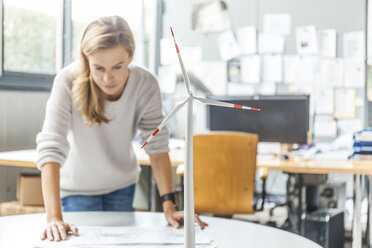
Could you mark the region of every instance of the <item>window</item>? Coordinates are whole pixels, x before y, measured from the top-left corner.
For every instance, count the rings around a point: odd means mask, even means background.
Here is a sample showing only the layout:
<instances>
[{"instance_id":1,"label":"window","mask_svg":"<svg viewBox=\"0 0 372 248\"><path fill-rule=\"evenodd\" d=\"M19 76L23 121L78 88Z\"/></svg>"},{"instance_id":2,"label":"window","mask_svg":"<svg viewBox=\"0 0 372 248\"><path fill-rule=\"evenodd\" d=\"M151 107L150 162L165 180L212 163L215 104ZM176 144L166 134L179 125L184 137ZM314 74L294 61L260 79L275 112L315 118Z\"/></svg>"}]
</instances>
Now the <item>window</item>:
<instances>
[{"instance_id":1,"label":"window","mask_svg":"<svg viewBox=\"0 0 372 248\"><path fill-rule=\"evenodd\" d=\"M4 71L13 71L30 73L55 74L56 52L56 27L57 5L58 1L42 0L4 0L4 63L3 67Z\"/></svg>"},{"instance_id":2,"label":"window","mask_svg":"<svg viewBox=\"0 0 372 248\"><path fill-rule=\"evenodd\" d=\"M143 1L123 0L108 0L104 1L100 0L72 0L71 19L72 17L72 58L73 60L77 58L79 50L79 46L82 33L88 23L100 17L116 15L120 16L128 22L134 36L136 47L134 62L137 64L148 67L148 56L149 44L148 40L151 35L151 27L149 26L152 20L154 12L152 4L154 1L147 0Z\"/></svg>"},{"instance_id":3,"label":"window","mask_svg":"<svg viewBox=\"0 0 372 248\"><path fill-rule=\"evenodd\" d=\"M150 41L154 36L155 5L156 1L152 0L143 0L139 1L127 0L34 0L0 0L0 15L3 21L3 26L0 26L0 32L3 37L3 42L0 38L1 51L0 49L0 89L35 90L51 90L54 74L61 68L77 58L79 45L82 32L88 23L102 16L115 15L122 16L129 24L135 37L136 48L134 63L147 67L149 66Z\"/></svg>"}]
</instances>

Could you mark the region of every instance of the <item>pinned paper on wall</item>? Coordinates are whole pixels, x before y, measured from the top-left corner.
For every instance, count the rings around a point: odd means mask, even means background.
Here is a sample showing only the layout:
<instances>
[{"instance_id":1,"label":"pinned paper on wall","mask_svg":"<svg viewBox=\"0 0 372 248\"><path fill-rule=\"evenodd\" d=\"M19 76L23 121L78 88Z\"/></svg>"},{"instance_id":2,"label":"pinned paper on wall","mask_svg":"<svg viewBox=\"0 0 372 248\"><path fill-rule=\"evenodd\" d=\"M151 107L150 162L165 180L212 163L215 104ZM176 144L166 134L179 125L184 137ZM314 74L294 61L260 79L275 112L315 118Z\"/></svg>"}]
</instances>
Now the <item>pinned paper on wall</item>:
<instances>
[{"instance_id":1,"label":"pinned paper on wall","mask_svg":"<svg viewBox=\"0 0 372 248\"><path fill-rule=\"evenodd\" d=\"M351 89L339 88L335 90L335 109L334 116L337 118L355 118L355 108L356 104L355 103L356 97L356 93L355 89Z\"/></svg>"},{"instance_id":2,"label":"pinned paper on wall","mask_svg":"<svg viewBox=\"0 0 372 248\"><path fill-rule=\"evenodd\" d=\"M266 82L262 82L264 83L258 84L259 88L258 90L259 94L266 95L275 95L276 93L276 83Z\"/></svg>"},{"instance_id":3,"label":"pinned paper on wall","mask_svg":"<svg viewBox=\"0 0 372 248\"><path fill-rule=\"evenodd\" d=\"M324 86L335 87L342 87L343 85L343 75L344 63L343 59L339 58L331 59L333 58L324 58L319 60L319 74L318 72L316 81L322 85Z\"/></svg>"},{"instance_id":4,"label":"pinned paper on wall","mask_svg":"<svg viewBox=\"0 0 372 248\"><path fill-rule=\"evenodd\" d=\"M356 107L363 107L365 102L364 101L364 96L356 96L356 101L355 99L356 105Z\"/></svg>"},{"instance_id":5,"label":"pinned paper on wall","mask_svg":"<svg viewBox=\"0 0 372 248\"><path fill-rule=\"evenodd\" d=\"M222 61L202 61L197 63L191 63L187 65L188 71L193 73L196 77L200 79L205 86L212 91L212 94L226 94L227 73L226 66L226 62Z\"/></svg>"},{"instance_id":6,"label":"pinned paper on wall","mask_svg":"<svg viewBox=\"0 0 372 248\"><path fill-rule=\"evenodd\" d=\"M241 67L240 63L240 59L232 59L228 61L227 62L227 81L230 82L241 82L241 72L240 67Z\"/></svg>"},{"instance_id":7,"label":"pinned paper on wall","mask_svg":"<svg viewBox=\"0 0 372 248\"><path fill-rule=\"evenodd\" d=\"M283 56L281 55L263 55L262 58L262 80L265 82L282 82L283 78Z\"/></svg>"},{"instance_id":8,"label":"pinned paper on wall","mask_svg":"<svg viewBox=\"0 0 372 248\"><path fill-rule=\"evenodd\" d=\"M167 94L173 94L176 88L176 84L178 69L176 66L160 66L158 72L158 77L159 85L161 92Z\"/></svg>"},{"instance_id":9,"label":"pinned paper on wall","mask_svg":"<svg viewBox=\"0 0 372 248\"><path fill-rule=\"evenodd\" d=\"M334 120L332 116L319 116L319 115L315 117L314 124L314 135L317 137L326 137L331 138L336 137L337 133L337 124L335 120Z\"/></svg>"},{"instance_id":10,"label":"pinned paper on wall","mask_svg":"<svg viewBox=\"0 0 372 248\"><path fill-rule=\"evenodd\" d=\"M265 14L263 18L263 29L264 33L278 34L281 35L288 35L290 32L291 20L291 16L288 14Z\"/></svg>"},{"instance_id":11,"label":"pinned paper on wall","mask_svg":"<svg viewBox=\"0 0 372 248\"><path fill-rule=\"evenodd\" d=\"M256 27L254 26L248 26L246 27L238 28L236 32L238 44L239 44L240 52L243 55L255 54L257 51L257 34Z\"/></svg>"},{"instance_id":12,"label":"pinned paper on wall","mask_svg":"<svg viewBox=\"0 0 372 248\"><path fill-rule=\"evenodd\" d=\"M328 29L330 30L320 30L318 34L319 48L319 55L324 57L335 58L336 56L337 39L337 35L336 30L332 29Z\"/></svg>"},{"instance_id":13,"label":"pinned paper on wall","mask_svg":"<svg viewBox=\"0 0 372 248\"><path fill-rule=\"evenodd\" d=\"M258 47L259 53L263 54L264 53L284 53L285 41L285 40L284 36L279 35L275 34L264 33L260 33L258 36Z\"/></svg>"},{"instance_id":14,"label":"pinned paper on wall","mask_svg":"<svg viewBox=\"0 0 372 248\"><path fill-rule=\"evenodd\" d=\"M363 88L365 84L365 65L363 60L361 59L345 59L344 62L344 86L346 87Z\"/></svg>"},{"instance_id":15,"label":"pinned paper on wall","mask_svg":"<svg viewBox=\"0 0 372 248\"><path fill-rule=\"evenodd\" d=\"M239 46L237 41L232 31L228 31L221 33L218 38L217 43L221 56L223 60L227 60L238 57L240 54Z\"/></svg>"},{"instance_id":16,"label":"pinned paper on wall","mask_svg":"<svg viewBox=\"0 0 372 248\"><path fill-rule=\"evenodd\" d=\"M333 88L318 87L315 94L315 113L318 114L333 114L334 110L334 92Z\"/></svg>"},{"instance_id":17,"label":"pinned paper on wall","mask_svg":"<svg viewBox=\"0 0 372 248\"><path fill-rule=\"evenodd\" d=\"M314 84L308 83L306 84L304 84L299 87L298 92L299 93L303 94L312 95L314 92Z\"/></svg>"},{"instance_id":18,"label":"pinned paper on wall","mask_svg":"<svg viewBox=\"0 0 372 248\"><path fill-rule=\"evenodd\" d=\"M162 38L160 41L160 61L161 65L169 65L177 62L177 56L174 52L169 49L169 46L173 45L173 41L172 38Z\"/></svg>"},{"instance_id":19,"label":"pinned paper on wall","mask_svg":"<svg viewBox=\"0 0 372 248\"><path fill-rule=\"evenodd\" d=\"M304 57L300 57L299 60L299 67L298 80L297 82L301 84L305 84L309 83L313 84L314 82L315 68L318 62L318 58L314 56L306 56Z\"/></svg>"},{"instance_id":20,"label":"pinned paper on wall","mask_svg":"<svg viewBox=\"0 0 372 248\"><path fill-rule=\"evenodd\" d=\"M352 32L344 33L343 38L343 57L349 59L364 59L365 57L365 43L364 38L365 40L365 35L363 31L354 31L356 32Z\"/></svg>"},{"instance_id":21,"label":"pinned paper on wall","mask_svg":"<svg viewBox=\"0 0 372 248\"><path fill-rule=\"evenodd\" d=\"M295 83L298 81L299 75L299 56L285 55L283 59L284 59L284 82L287 83Z\"/></svg>"},{"instance_id":22,"label":"pinned paper on wall","mask_svg":"<svg viewBox=\"0 0 372 248\"><path fill-rule=\"evenodd\" d=\"M199 3L194 3L192 6L192 30L198 32L202 33L215 32L219 32L227 30L231 28L231 22L227 7L226 1L199 1Z\"/></svg>"},{"instance_id":23,"label":"pinned paper on wall","mask_svg":"<svg viewBox=\"0 0 372 248\"><path fill-rule=\"evenodd\" d=\"M315 26L303 26L305 27L300 27L296 28L296 41L297 53L300 55L314 55L318 54L318 41L317 34Z\"/></svg>"},{"instance_id":24,"label":"pinned paper on wall","mask_svg":"<svg viewBox=\"0 0 372 248\"><path fill-rule=\"evenodd\" d=\"M293 83L289 84L288 85L288 92L292 94L292 93L296 93L298 90L299 85L295 84L291 84Z\"/></svg>"},{"instance_id":25,"label":"pinned paper on wall","mask_svg":"<svg viewBox=\"0 0 372 248\"><path fill-rule=\"evenodd\" d=\"M257 85L251 84L246 84L233 82L229 82L228 85L227 90L227 94L230 95L235 95L239 96L246 95L254 95L255 93L255 86Z\"/></svg>"},{"instance_id":26,"label":"pinned paper on wall","mask_svg":"<svg viewBox=\"0 0 372 248\"><path fill-rule=\"evenodd\" d=\"M170 46L174 46L173 39L171 38L162 38L160 42L160 48L161 52L160 55L160 59L161 65L169 65L176 64L178 63L178 59L176 54L170 49L169 48ZM202 50L200 46L194 45L189 45L185 46L180 46L185 55L184 56L184 62L187 63L191 63L198 62L202 60Z\"/></svg>"},{"instance_id":27,"label":"pinned paper on wall","mask_svg":"<svg viewBox=\"0 0 372 248\"><path fill-rule=\"evenodd\" d=\"M255 55L251 56L245 56L241 58L241 63L240 67L241 73L241 79L243 83L259 83L261 78L261 60L259 55Z\"/></svg>"}]
</instances>

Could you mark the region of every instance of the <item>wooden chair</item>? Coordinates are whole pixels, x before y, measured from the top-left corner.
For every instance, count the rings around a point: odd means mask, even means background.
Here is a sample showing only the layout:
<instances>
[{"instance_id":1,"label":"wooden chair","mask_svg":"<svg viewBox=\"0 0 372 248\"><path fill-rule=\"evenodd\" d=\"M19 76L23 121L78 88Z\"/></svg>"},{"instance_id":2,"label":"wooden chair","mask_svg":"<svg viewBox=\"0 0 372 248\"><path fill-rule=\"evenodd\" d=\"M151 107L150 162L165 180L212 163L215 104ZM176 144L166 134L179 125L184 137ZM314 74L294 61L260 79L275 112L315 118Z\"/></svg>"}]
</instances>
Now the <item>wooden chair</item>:
<instances>
[{"instance_id":1,"label":"wooden chair","mask_svg":"<svg viewBox=\"0 0 372 248\"><path fill-rule=\"evenodd\" d=\"M240 132L214 132L209 134L194 135L193 148L195 211L199 213L209 213L217 215L229 215L241 213L253 213L257 210L254 204L254 192L258 135ZM181 166L176 173L183 176L183 170ZM266 178L267 174L263 173L262 178Z\"/></svg>"}]
</instances>

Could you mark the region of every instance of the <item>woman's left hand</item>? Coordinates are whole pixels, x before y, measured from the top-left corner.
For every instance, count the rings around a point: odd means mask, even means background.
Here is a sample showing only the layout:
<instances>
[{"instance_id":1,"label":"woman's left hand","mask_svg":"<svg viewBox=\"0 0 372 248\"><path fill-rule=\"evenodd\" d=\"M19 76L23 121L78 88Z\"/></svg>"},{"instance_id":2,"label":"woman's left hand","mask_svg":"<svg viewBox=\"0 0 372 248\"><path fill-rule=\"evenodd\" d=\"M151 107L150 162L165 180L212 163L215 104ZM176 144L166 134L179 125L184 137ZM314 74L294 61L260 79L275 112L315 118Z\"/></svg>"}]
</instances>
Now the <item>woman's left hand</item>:
<instances>
[{"instance_id":1,"label":"woman's left hand","mask_svg":"<svg viewBox=\"0 0 372 248\"><path fill-rule=\"evenodd\" d=\"M171 201L167 201L169 202L164 202L163 207L165 216L168 223L172 226L176 228L180 228L183 224L184 220L184 212L182 211L176 211ZM199 225L201 229L204 229L208 224L202 221L196 213L195 215L195 222Z\"/></svg>"}]
</instances>

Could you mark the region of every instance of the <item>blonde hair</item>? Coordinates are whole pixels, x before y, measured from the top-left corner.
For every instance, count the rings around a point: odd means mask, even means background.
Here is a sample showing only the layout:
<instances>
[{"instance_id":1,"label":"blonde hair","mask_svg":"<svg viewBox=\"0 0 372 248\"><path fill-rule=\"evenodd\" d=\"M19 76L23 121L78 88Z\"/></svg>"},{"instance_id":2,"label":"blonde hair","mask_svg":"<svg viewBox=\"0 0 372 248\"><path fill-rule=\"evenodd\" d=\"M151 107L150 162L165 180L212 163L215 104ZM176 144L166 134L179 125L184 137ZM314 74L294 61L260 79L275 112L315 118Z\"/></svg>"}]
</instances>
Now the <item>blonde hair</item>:
<instances>
[{"instance_id":1,"label":"blonde hair","mask_svg":"<svg viewBox=\"0 0 372 248\"><path fill-rule=\"evenodd\" d=\"M96 85L90 72L88 56L95 52L100 50L114 48L121 44L125 48L131 58L134 55L135 47L133 36L128 24L124 19L118 16L111 16L109 17L102 17L91 23L86 27L81 39L79 55L79 65L75 79L72 83L72 100L77 112L81 114L85 122L90 126L98 125L99 126L103 123L101 122L108 123L112 121L105 116L104 95L101 89Z\"/></svg>"}]
</instances>

